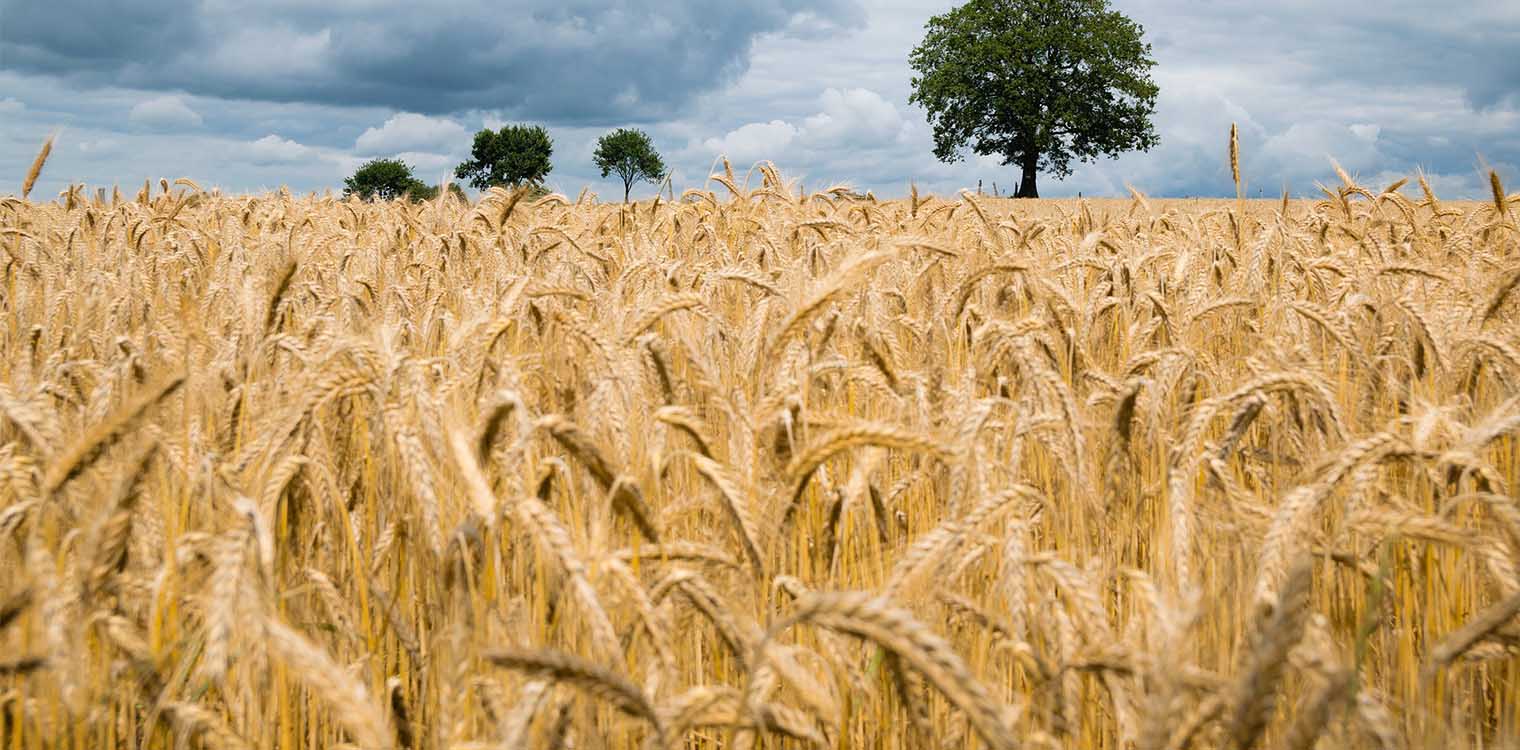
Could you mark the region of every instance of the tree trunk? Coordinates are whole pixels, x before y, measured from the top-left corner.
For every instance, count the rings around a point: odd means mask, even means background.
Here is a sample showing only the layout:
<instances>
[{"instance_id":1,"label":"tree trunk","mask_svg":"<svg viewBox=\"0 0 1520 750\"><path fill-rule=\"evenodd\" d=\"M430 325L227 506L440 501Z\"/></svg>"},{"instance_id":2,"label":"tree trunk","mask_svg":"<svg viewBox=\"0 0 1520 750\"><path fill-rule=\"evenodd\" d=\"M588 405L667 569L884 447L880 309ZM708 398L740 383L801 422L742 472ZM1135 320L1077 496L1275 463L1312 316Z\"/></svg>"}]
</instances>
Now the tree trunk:
<instances>
[{"instance_id":1,"label":"tree trunk","mask_svg":"<svg viewBox=\"0 0 1520 750\"><path fill-rule=\"evenodd\" d=\"M624 204L628 203L631 190L631 181L625 181L625 189Z\"/></svg>"},{"instance_id":2,"label":"tree trunk","mask_svg":"<svg viewBox=\"0 0 1520 750\"><path fill-rule=\"evenodd\" d=\"M1022 178L1015 198L1038 198L1037 185L1037 172L1038 156L1024 158L1022 165Z\"/></svg>"}]
</instances>

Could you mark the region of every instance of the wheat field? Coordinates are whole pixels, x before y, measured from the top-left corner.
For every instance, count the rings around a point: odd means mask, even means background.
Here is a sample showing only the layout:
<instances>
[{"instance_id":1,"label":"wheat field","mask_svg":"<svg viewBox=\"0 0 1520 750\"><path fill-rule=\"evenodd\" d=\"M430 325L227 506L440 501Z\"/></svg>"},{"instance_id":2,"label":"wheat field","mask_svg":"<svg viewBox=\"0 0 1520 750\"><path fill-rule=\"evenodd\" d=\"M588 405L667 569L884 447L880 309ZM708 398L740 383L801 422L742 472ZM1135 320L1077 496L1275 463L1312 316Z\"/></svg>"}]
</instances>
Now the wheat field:
<instances>
[{"instance_id":1,"label":"wheat field","mask_svg":"<svg viewBox=\"0 0 1520 750\"><path fill-rule=\"evenodd\" d=\"M805 195L766 164L670 200L620 205L492 190L473 205L448 195L424 204L206 192L188 180L144 186L136 198L72 189L50 202L0 198L0 749L50 748L1374 748L1517 747L1520 713L1520 194L1464 203L1440 201L1422 181L1378 191L1344 180L1318 201L1004 200L968 195L881 201L840 188Z\"/></svg>"}]
</instances>

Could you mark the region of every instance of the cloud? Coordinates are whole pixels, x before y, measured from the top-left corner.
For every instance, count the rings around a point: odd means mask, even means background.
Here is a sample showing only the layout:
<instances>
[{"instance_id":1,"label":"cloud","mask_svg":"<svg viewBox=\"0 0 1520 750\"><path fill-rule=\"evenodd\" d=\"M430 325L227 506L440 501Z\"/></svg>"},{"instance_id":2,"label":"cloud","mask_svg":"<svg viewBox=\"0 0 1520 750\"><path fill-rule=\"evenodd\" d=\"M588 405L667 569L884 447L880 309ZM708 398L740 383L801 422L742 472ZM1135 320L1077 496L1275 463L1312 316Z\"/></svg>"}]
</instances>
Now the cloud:
<instances>
[{"instance_id":1,"label":"cloud","mask_svg":"<svg viewBox=\"0 0 1520 750\"><path fill-rule=\"evenodd\" d=\"M903 121L895 106L875 92L864 88L837 89L829 87L820 97L821 111L807 118L804 122L808 137L816 140L834 142L847 137L859 143L876 143L896 137L901 129Z\"/></svg>"},{"instance_id":2,"label":"cloud","mask_svg":"<svg viewBox=\"0 0 1520 750\"><path fill-rule=\"evenodd\" d=\"M126 66L137 61L164 59L196 41L197 26L190 1L120 0L105 4L89 0L8 0L5 4L5 23L0 24L0 58L7 61L6 67L21 71L65 71L86 68L98 71Z\"/></svg>"},{"instance_id":3,"label":"cloud","mask_svg":"<svg viewBox=\"0 0 1520 750\"><path fill-rule=\"evenodd\" d=\"M0 0L0 173L23 174L47 133L62 133L37 192L51 195L71 181L107 185L183 175L233 190L330 188L370 156L400 156L431 181L465 157L474 128L526 121L546 124L556 145L550 186L572 196L588 185L603 195L622 195L590 162L596 139L614 126L640 127L653 137L681 190L702 183L716 153L727 153L739 168L765 158L809 187L842 181L881 196L902 195L910 181L940 195L995 182L1005 194L1019 175L996 158L937 162L924 111L909 103L908 53L923 37L925 21L961 0L743 0L714 6L686 0L519 0L507 12L484 0L446 0L424 5L398 0L238 3L227 0ZM1481 163L1498 169L1507 186L1520 182L1520 57L1520 6L1512 0L1468 0L1433 13L1416 0L1393 0L1370 9L1294 0L1265 4L1243 0L1115 0L1115 6L1143 24L1154 49L1161 92L1155 122L1162 141L1154 150L1081 165L1065 181L1041 174L1041 195L1123 194L1126 182L1154 196L1233 195L1226 145L1230 122L1239 123L1249 193L1314 195L1314 182L1336 182L1328 156L1370 184L1423 168L1442 199L1487 195ZM166 95L205 117L199 127L128 122L121 114Z\"/></svg>"},{"instance_id":4,"label":"cloud","mask_svg":"<svg viewBox=\"0 0 1520 750\"><path fill-rule=\"evenodd\" d=\"M103 154L112 154L119 151L121 144L117 139L110 137L100 137L102 138L89 139L78 141L77 148L82 152L89 153L98 155Z\"/></svg>"},{"instance_id":5,"label":"cloud","mask_svg":"<svg viewBox=\"0 0 1520 750\"><path fill-rule=\"evenodd\" d=\"M436 182L440 178L446 175L452 176L453 169L461 160L448 155L428 152L408 151L399 153L395 157L412 167L415 176L428 182Z\"/></svg>"},{"instance_id":6,"label":"cloud","mask_svg":"<svg viewBox=\"0 0 1520 750\"><path fill-rule=\"evenodd\" d=\"M156 97L142 101L133 106L128 115L128 120L134 124L165 129L202 126L203 118L191 108L178 96L167 95Z\"/></svg>"},{"instance_id":7,"label":"cloud","mask_svg":"<svg viewBox=\"0 0 1520 750\"><path fill-rule=\"evenodd\" d=\"M254 164L283 164L304 161L314 158L316 152L312 148L292 140L274 134L270 134L249 143L245 151Z\"/></svg>"},{"instance_id":8,"label":"cloud","mask_svg":"<svg viewBox=\"0 0 1520 750\"><path fill-rule=\"evenodd\" d=\"M470 135L463 126L451 119L430 117L414 113L401 113L390 118L379 128L367 128L355 141L355 152L364 155L386 155L408 150L426 150L431 148L456 149L469 143Z\"/></svg>"},{"instance_id":9,"label":"cloud","mask_svg":"<svg viewBox=\"0 0 1520 750\"><path fill-rule=\"evenodd\" d=\"M827 35L862 24L866 16L859 0L662 0L522 0L505 9L491 0L454 0L421 4L408 0L366 0L362 2L248 4L229 0L124 0L103 5L85 0L9 0L0 34L0 58L17 71L60 76L89 85L182 90L196 95L379 106L436 115L490 103L517 116L565 122L649 121L669 116L701 93L717 89L745 71L753 43L764 34Z\"/></svg>"},{"instance_id":10,"label":"cloud","mask_svg":"<svg viewBox=\"0 0 1520 750\"><path fill-rule=\"evenodd\" d=\"M733 162L741 164L767 159L779 158L800 132L796 127L782 120L773 120L765 123L749 123L730 131L720 138L711 138L704 141L704 147L715 155L725 156Z\"/></svg>"},{"instance_id":11,"label":"cloud","mask_svg":"<svg viewBox=\"0 0 1520 750\"><path fill-rule=\"evenodd\" d=\"M874 91L862 88L828 88L818 97L820 111L801 119L801 126L780 119L745 124L728 132L723 137L705 139L702 146L713 155L722 155L741 163L782 158L795 146L811 154L818 149L846 146L855 151L893 141L904 131L904 122L896 107Z\"/></svg>"},{"instance_id":12,"label":"cloud","mask_svg":"<svg viewBox=\"0 0 1520 750\"><path fill-rule=\"evenodd\" d=\"M1376 124L1364 123L1356 123L1348 127L1352 134L1363 141L1372 142L1376 141L1381 130L1380 126Z\"/></svg>"},{"instance_id":13,"label":"cloud","mask_svg":"<svg viewBox=\"0 0 1520 750\"><path fill-rule=\"evenodd\" d=\"M1469 0L1435 15L1423 0L1384 0L1373 15L1354 7L1307 0L1283 0L1266 6L1252 0L1214 0L1205 14L1181 0L1132 0L1118 4L1145 26L1161 63L1252 70L1272 82L1311 87L1335 81L1353 81L1366 89L1434 87L1454 88L1477 110L1520 102L1520 63L1511 52L1520 42L1520 9L1510 0ZM1249 27L1250 43L1242 43L1241 30Z\"/></svg>"}]
</instances>

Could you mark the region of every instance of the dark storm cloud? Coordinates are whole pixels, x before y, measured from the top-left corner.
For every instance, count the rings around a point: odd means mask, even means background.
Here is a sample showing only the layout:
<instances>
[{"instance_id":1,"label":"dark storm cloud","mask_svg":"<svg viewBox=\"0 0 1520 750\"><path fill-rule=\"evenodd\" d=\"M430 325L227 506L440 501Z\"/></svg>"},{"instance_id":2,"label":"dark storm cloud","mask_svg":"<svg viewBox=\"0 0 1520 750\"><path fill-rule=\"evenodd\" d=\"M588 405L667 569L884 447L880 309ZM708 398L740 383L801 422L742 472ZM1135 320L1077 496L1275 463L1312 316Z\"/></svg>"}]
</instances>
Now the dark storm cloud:
<instances>
[{"instance_id":1,"label":"dark storm cloud","mask_svg":"<svg viewBox=\"0 0 1520 750\"><path fill-rule=\"evenodd\" d=\"M0 62L5 68L20 71L78 74L97 74L146 61L158 61L195 42L198 35L196 19L186 11L191 4L150 0L120 0L107 5L91 0L5 0L0 6Z\"/></svg>"},{"instance_id":2,"label":"dark storm cloud","mask_svg":"<svg viewBox=\"0 0 1520 750\"><path fill-rule=\"evenodd\" d=\"M145 90L178 90L204 96L272 101L377 106L431 114L489 108L519 116L563 122L647 121L667 117L686 106L695 95L719 87L743 72L753 39L770 31L807 37L862 24L865 14L856 0L671 0L667 2L532 0L507 4L474 0L428 3L394 0L339 0L319 4L227 2L223 0L95 3L78 0L6 0L0 25L0 64L13 71L54 75L85 85L113 85Z\"/></svg>"}]
</instances>

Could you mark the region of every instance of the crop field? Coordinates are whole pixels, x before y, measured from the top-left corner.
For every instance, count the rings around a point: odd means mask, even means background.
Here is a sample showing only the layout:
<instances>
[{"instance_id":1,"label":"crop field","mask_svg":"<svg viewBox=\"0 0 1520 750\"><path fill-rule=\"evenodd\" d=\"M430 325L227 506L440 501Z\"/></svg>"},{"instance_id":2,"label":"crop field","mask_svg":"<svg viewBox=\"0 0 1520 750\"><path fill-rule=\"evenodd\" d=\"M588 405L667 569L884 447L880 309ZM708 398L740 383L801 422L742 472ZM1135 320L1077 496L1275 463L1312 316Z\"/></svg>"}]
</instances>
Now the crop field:
<instances>
[{"instance_id":1,"label":"crop field","mask_svg":"<svg viewBox=\"0 0 1520 750\"><path fill-rule=\"evenodd\" d=\"M207 192L186 179L110 196L79 188L48 202L0 202L0 748L1072 748L1076 749L1516 747L1520 706L1520 194L1448 203L1423 184L1330 187L1319 201L1005 200L966 194L881 201L842 189L804 194L766 164L667 200L624 205L493 189L473 204L448 194L423 204Z\"/></svg>"}]
</instances>

